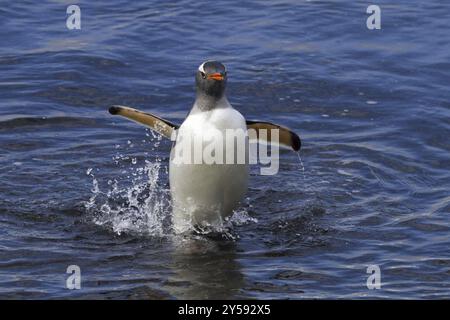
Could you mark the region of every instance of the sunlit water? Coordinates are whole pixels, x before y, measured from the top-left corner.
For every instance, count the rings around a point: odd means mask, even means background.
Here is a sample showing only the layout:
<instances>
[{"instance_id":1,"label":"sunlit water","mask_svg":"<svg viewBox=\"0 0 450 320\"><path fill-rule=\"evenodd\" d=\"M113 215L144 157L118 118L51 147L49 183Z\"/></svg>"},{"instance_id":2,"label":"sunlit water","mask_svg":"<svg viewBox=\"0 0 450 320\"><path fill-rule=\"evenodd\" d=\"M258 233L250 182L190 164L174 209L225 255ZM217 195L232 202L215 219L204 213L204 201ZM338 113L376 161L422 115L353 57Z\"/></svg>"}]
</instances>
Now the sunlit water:
<instances>
[{"instance_id":1,"label":"sunlit water","mask_svg":"<svg viewBox=\"0 0 450 320\"><path fill-rule=\"evenodd\" d=\"M450 5L442 1L377 1L382 10L382 30L373 31L366 29L366 1L281 1L217 2L211 1L147 2L109 1L81 2L82 30L67 30L65 22L68 1L4 3L0 8L0 286L0 298L128 298L147 299L170 298L450 298L450 171L450 96L449 92L450 40L448 29ZM168 160L171 142L159 138L139 125L108 115L107 108L112 104L128 105L156 113L180 124L194 101L193 76L200 62L212 58L222 60L229 69L229 101L249 119L269 120L290 127L301 135L304 143L300 156L287 150L281 151L280 172L274 176L259 176L259 168L253 165L249 191L245 202L221 230L178 237L171 232ZM67 266L74 264L81 267L82 290L66 290ZM367 266L381 266L382 289L367 290Z\"/></svg>"}]
</instances>

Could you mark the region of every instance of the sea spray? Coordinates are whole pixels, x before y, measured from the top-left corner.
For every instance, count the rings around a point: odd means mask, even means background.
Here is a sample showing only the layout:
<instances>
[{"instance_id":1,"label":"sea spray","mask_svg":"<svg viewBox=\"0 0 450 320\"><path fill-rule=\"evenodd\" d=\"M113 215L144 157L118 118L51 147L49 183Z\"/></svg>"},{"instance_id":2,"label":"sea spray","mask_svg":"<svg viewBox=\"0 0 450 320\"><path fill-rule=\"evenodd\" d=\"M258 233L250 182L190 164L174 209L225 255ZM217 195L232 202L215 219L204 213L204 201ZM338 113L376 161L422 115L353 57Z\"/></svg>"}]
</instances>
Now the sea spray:
<instances>
[{"instance_id":1,"label":"sea spray","mask_svg":"<svg viewBox=\"0 0 450 320\"><path fill-rule=\"evenodd\" d=\"M100 173L98 169L88 168L86 174L92 179L91 196L83 205L89 214L90 219L96 224L112 231L117 234L126 233L139 234L145 236L151 236L164 237L172 234L171 216L172 212L170 197L167 180L168 172L168 167L161 158L154 158L150 160L140 160L134 156L118 153L112 158L117 170L111 170L115 176L107 180L107 184L101 182L94 172ZM200 228L192 226L192 231L197 234L204 235L221 234L227 239L235 240L237 236L233 235L233 227L249 223L257 223L256 219L248 215L246 206L236 210L232 216L215 225L210 225ZM147 133L147 137L152 137L153 147L162 140ZM126 148L134 148L134 142L127 141ZM120 145L114 147L119 150Z\"/></svg>"},{"instance_id":2,"label":"sea spray","mask_svg":"<svg viewBox=\"0 0 450 320\"><path fill-rule=\"evenodd\" d=\"M91 168L85 173L92 178L91 196L84 206L95 224L111 229L118 234L125 232L144 234L152 236L163 236L169 233L170 225L170 211L169 190L162 185L160 173L165 172L160 158L152 161L145 160L143 166L138 164L138 160L134 157L125 156L118 154L113 158L117 166L123 161L132 165L126 167L113 179L108 180L107 185L100 188L100 184ZM128 145L132 145L131 140Z\"/></svg>"}]
</instances>

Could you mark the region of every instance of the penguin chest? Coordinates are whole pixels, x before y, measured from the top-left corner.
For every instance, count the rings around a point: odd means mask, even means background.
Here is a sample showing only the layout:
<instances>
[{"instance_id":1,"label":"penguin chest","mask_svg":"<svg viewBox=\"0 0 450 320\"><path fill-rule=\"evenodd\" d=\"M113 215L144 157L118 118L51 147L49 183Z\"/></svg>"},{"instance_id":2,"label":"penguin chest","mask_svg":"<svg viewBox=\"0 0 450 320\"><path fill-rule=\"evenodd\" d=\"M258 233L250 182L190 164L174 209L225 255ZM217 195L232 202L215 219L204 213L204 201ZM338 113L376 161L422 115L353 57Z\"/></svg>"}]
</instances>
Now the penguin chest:
<instances>
[{"instance_id":1,"label":"penguin chest","mask_svg":"<svg viewBox=\"0 0 450 320\"><path fill-rule=\"evenodd\" d=\"M237 207L247 191L248 179L248 166L245 162L245 156L243 162L239 162L238 152L247 152L247 147L243 150L239 149L237 138L231 134L236 130L238 135L247 131L245 121L241 114L232 108L221 110L216 110L189 116L178 130L176 143L172 149L169 170L170 187L172 196L175 220L186 219L193 221L197 224L205 222L212 223L231 214L233 209Z\"/></svg>"}]
</instances>

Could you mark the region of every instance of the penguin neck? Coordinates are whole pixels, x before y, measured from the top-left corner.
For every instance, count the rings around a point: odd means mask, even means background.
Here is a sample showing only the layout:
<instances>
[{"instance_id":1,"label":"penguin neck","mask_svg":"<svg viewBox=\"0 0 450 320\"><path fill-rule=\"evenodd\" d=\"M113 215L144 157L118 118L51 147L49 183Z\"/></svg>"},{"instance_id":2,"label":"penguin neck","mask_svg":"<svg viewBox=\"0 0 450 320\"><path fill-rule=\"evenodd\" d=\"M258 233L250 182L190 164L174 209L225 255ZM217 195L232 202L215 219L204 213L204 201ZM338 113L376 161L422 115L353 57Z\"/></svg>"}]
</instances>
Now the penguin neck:
<instances>
[{"instance_id":1,"label":"penguin neck","mask_svg":"<svg viewBox=\"0 0 450 320\"><path fill-rule=\"evenodd\" d=\"M194 109L196 109L200 111L209 111L217 108L221 108L229 106L229 104L225 94L224 94L220 97L219 97L208 95L202 92L197 92L196 99L194 105Z\"/></svg>"}]
</instances>

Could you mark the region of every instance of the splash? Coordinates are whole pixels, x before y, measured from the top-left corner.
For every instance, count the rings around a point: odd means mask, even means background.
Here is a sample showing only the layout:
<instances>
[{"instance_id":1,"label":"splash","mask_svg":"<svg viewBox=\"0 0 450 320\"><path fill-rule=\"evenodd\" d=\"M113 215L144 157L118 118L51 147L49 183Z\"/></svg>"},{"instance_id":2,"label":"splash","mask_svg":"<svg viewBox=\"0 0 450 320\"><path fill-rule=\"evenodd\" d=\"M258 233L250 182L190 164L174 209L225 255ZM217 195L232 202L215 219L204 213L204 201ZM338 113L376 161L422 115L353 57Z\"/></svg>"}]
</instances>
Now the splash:
<instances>
[{"instance_id":1,"label":"splash","mask_svg":"<svg viewBox=\"0 0 450 320\"><path fill-rule=\"evenodd\" d=\"M233 213L233 214L228 220L228 221L231 225L236 226L244 225L250 223L256 223L259 221L255 218L250 216L247 209L245 208L241 208L237 210Z\"/></svg>"},{"instance_id":2,"label":"splash","mask_svg":"<svg viewBox=\"0 0 450 320\"><path fill-rule=\"evenodd\" d=\"M113 158L118 170L114 179L108 180L106 186L101 187L95 173L100 171L89 168L85 173L92 178L91 196L83 205L95 224L106 227L119 235L124 232L155 236L164 236L168 234L170 229L170 207L169 190L163 186L162 175L167 172L167 168L162 164L162 160L158 158L152 161L147 160L139 162L137 158L117 153ZM125 147L129 149L136 145L129 141ZM116 145L117 150L121 145ZM159 145L159 139L155 142Z\"/></svg>"},{"instance_id":3,"label":"splash","mask_svg":"<svg viewBox=\"0 0 450 320\"><path fill-rule=\"evenodd\" d=\"M201 223L197 223L192 219L183 219L181 223L179 221L174 228L177 235L186 236L205 236L209 238L232 240L237 240L239 237L235 231L235 227L258 222L256 218L251 217L248 212L248 203L241 207L233 211L232 215L223 219L217 211L217 208L211 207L208 208L212 214L217 213L217 219L212 222L201 221ZM199 207L193 205L189 207L194 210ZM246 200L248 202L248 197Z\"/></svg>"},{"instance_id":4,"label":"splash","mask_svg":"<svg viewBox=\"0 0 450 320\"><path fill-rule=\"evenodd\" d=\"M151 160L138 161L135 157L118 153L113 158L114 162L117 167L116 170L109 170L108 175L116 171L115 178L102 183L102 178L98 177L100 170L91 168L87 169L86 174L92 179L91 196L84 204L86 211L89 215L90 220L94 223L118 234L127 233L148 236L164 237L173 235L172 214L172 209L167 180L168 170L162 159L158 158ZM232 216L214 225L206 225L201 227L190 225L188 231L200 235L222 234L227 239L236 239L232 227L258 221L248 215L245 207L234 212ZM153 150L158 147L161 141L158 137L155 143L153 135ZM135 147L135 143L128 141L125 146L128 150ZM114 147L119 150L120 145Z\"/></svg>"},{"instance_id":5,"label":"splash","mask_svg":"<svg viewBox=\"0 0 450 320\"><path fill-rule=\"evenodd\" d=\"M92 172L88 173L92 178L92 195L89 200L85 205L87 211L91 213L95 224L111 228L115 233L120 234L123 232L140 233L156 236L164 236L167 232L167 228L168 222L166 221L170 211L170 203L168 195L168 191L158 186L158 181L161 167L161 163L157 162L155 163L147 162L145 166L137 169L131 181L131 185L121 185L117 179L107 181L109 188L107 191L102 191L97 180Z\"/></svg>"}]
</instances>

